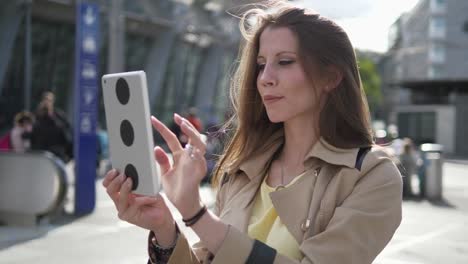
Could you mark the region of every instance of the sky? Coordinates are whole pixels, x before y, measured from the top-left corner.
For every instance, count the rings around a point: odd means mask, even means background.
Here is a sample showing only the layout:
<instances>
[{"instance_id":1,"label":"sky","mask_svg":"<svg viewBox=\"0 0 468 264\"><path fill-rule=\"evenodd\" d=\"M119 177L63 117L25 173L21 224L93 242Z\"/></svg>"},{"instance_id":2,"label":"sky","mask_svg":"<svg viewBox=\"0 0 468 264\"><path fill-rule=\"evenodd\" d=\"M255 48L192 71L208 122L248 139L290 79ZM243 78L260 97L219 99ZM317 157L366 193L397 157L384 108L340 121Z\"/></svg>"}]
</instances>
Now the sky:
<instances>
[{"instance_id":1,"label":"sky","mask_svg":"<svg viewBox=\"0 0 468 264\"><path fill-rule=\"evenodd\" d=\"M325 16L332 19L337 23L344 28L355 47L359 49L379 52L383 52L387 51L388 39L388 32L390 27L402 13L409 11L416 5L419 0L296 0L296 4L313 9Z\"/></svg>"}]
</instances>

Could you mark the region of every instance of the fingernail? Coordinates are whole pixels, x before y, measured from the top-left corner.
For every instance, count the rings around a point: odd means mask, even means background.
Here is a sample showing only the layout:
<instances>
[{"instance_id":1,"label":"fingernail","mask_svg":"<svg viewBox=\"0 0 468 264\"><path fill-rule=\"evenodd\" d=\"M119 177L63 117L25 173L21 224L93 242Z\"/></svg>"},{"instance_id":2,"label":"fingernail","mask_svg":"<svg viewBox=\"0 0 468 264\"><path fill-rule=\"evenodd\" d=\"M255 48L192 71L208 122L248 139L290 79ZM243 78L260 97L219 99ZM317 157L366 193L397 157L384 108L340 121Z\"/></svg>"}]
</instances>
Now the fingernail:
<instances>
[{"instance_id":1,"label":"fingernail","mask_svg":"<svg viewBox=\"0 0 468 264\"><path fill-rule=\"evenodd\" d=\"M131 187L132 184L131 179L132 178L127 178L126 183L125 183L127 187Z\"/></svg>"},{"instance_id":2,"label":"fingernail","mask_svg":"<svg viewBox=\"0 0 468 264\"><path fill-rule=\"evenodd\" d=\"M182 117L175 113L174 114L174 118L177 123L179 123L184 119Z\"/></svg>"}]
</instances>

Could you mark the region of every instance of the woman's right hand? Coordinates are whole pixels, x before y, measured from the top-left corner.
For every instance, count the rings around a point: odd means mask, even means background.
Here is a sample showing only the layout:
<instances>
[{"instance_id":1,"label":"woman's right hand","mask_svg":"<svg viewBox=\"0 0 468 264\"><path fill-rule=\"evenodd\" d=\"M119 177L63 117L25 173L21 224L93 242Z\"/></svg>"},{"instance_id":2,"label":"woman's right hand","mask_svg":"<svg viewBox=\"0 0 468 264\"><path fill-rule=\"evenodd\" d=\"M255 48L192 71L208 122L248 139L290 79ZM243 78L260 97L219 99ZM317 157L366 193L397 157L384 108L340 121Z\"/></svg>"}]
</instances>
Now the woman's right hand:
<instances>
[{"instance_id":1,"label":"woman's right hand","mask_svg":"<svg viewBox=\"0 0 468 264\"><path fill-rule=\"evenodd\" d=\"M157 238L159 243L164 244L163 240L169 240L175 236L175 222L172 215L163 198L159 193L157 196L144 196L131 193L132 182L130 177L126 177L123 173L119 173L116 169L113 169L107 173L103 182L103 185L106 189L107 193L113 201L117 209L119 218L132 224L155 232ZM168 241L169 245L172 242Z\"/></svg>"}]
</instances>

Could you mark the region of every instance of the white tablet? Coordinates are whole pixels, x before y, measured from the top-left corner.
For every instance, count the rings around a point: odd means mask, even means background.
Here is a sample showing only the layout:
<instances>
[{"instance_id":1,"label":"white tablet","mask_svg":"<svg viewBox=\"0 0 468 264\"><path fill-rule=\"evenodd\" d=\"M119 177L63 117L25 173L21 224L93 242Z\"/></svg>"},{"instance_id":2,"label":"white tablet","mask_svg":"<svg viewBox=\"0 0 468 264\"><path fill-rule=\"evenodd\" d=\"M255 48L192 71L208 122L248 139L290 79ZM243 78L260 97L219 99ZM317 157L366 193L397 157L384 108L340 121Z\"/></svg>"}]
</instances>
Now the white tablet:
<instances>
[{"instance_id":1,"label":"white tablet","mask_svg":"<svg viewBox=\"0 0 468 264\"><path fill-rule=\"evenodd\" d=\"M113 167L132 179L133 184L132 189L133 193L152 196L157 194L160 190L160 178L153 152L154 144L151 127L146 75L144 71L135 71L104 75L102 78L103 96L105 109L107 129L109 136L110 159Z\"/></svg>"}]
</instances>

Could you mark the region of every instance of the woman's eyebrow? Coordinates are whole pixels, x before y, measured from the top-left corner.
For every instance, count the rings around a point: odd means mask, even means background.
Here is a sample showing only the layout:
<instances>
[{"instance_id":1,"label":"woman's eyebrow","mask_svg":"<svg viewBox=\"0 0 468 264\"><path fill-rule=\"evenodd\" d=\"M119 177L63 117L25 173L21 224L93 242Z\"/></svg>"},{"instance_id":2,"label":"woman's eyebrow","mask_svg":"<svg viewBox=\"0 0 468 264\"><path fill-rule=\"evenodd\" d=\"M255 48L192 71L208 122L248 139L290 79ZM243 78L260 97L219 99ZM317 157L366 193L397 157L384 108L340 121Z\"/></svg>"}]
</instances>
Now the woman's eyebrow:
<instances>
[{"instance_id":1,"label":"woman's eyebrow","mask_svg":"<svg viewBox=\"0 0 468 264\"><path fill-rule=\"evenodd\" d=\"M291 54L296 55L297 53L296 52L288 51L283 51L278 53L277 52L276 56L284 54Z\"/></svg>"},{"instance_id":2,"label":"woman's eyebrow","mask_svg":"<svg viewBox=\"0 0 468 264\"><path fill-rule=\"evenodd\" d=\"M275 56L283 55L284 54L288 54L297 55L297 53L292 51L282 51L277 53L276 52ZM262 58L263 60L264 58L264 56L260 55L258 55L257 58L258 59Z\"/></svg>"}]
</instances>

